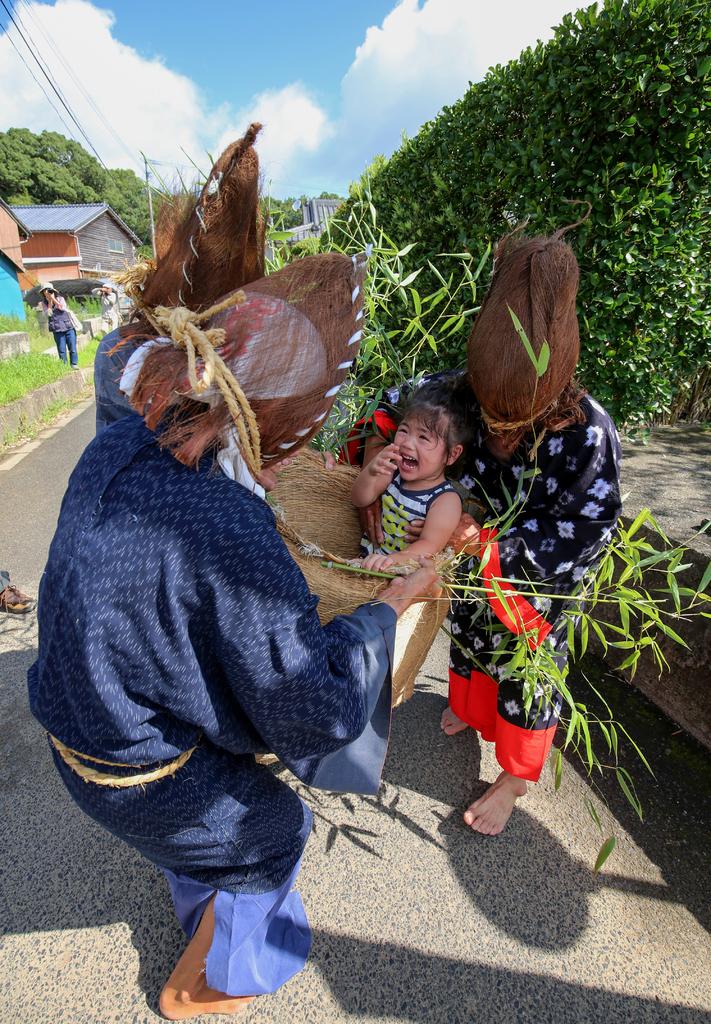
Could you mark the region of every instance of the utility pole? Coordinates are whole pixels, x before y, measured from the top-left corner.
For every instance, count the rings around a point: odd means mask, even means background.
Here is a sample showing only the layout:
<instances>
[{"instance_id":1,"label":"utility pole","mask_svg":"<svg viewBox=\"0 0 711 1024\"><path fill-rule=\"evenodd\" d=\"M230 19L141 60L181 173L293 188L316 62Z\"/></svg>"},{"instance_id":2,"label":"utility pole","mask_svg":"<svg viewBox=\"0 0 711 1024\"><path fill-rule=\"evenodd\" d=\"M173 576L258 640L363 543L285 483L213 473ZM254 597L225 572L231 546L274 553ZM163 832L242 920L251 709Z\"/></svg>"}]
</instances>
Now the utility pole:
<instances>
[{"instance_id":1,"label":"utility pole","mask_svg":"<svg viewBox=\"0 0 711 1024\"><path fill-rule=\"evenodd\" d=\"M151 232L151 239L154 259L156 255L155 228L153 208L151 188L149 181L149 171L147 158L145 154L142 154L144 161L145 175L149 212Z\"/></svg>"}]
</instances>

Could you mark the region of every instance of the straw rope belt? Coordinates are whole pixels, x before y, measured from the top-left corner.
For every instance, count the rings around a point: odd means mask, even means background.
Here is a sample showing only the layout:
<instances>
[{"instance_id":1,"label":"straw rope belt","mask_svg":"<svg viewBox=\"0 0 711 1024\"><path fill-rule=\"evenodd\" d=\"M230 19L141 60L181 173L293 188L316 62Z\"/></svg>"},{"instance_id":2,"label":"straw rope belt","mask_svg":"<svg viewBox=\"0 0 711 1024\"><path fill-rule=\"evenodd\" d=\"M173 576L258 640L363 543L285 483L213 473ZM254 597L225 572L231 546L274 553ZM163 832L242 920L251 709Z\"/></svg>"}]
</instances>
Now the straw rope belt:
<instances>
[{"instance_id":1,"label":"straw rope belt","mask_svg":"<svg viewBox=\"0 0 711 1024\"><path fill-rule=\"evenodd\" d=\"M125 788L144 785L173 775L186 763L197 748L197 743L174 759L150 771L124 777L105 773L81 762L86 761L116 768L134 768L139 766L102 760L82 754L68 747L48 732L50 741L64 762L83 780L98 785L116 788Z\"/></svg>"}]
</instances>

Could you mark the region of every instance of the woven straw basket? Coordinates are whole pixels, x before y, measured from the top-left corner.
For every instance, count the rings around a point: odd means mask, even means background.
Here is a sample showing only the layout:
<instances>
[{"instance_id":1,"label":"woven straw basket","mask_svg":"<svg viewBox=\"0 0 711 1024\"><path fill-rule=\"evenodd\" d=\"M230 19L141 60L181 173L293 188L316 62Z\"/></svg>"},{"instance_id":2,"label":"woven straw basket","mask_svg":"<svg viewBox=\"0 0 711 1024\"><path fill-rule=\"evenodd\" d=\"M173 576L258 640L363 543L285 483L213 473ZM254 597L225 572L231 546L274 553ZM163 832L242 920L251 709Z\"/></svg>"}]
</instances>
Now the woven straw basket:
<instances>
[{"instance_id":1,"label":"woven straw basket","mask_svg":"<svg viewBox=\"0 0 711 1024\"><path fill-rule=\"evenodd\" d=\"M324 624L339 614L347 614L362 604L372 600L387 586L387 581L322 566L321 562L332 557L344 559L357 557L362 532L357 511L351 503L351 486L358 471L348 466L339 466L327 471L319 454L307 450L299 455L295 462L281 474L278 485L270 496L271 503L276 506L277 522L287 547L303 573L311 591L319 597L318 615ZM412 697L416 677L448 611L446 599L413 604L398 620L396 635L393 682L393 707ZM310 545L316 545L319 553L307 554Z\"/></svg>"}]
</instances>

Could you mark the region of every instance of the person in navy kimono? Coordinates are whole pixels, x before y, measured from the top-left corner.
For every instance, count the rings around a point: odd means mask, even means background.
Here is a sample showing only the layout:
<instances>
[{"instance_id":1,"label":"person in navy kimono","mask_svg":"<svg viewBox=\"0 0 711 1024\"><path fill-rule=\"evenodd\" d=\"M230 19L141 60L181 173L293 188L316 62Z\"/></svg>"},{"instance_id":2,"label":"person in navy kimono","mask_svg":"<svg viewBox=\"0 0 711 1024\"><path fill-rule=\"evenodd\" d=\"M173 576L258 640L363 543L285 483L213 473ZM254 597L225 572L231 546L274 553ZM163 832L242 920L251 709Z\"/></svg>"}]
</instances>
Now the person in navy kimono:
<instances>
[{"instance_id":1,"label":"person in navy kimono","mask_svg":"<svg viewBox=\"0 0 711 1024\"><path fill-rule=\"evenodd\" d=\"M246 288L238 306L227 311L220 354L227 368L239 365L243 385L257 369L261 457L270 467L254 479L220 390L207 388L205 362L197 360L198 387L191 386L186 354L167 338L149 340L134 350L123 371L122 386L136 412L102 430L83 454L70 479L39 593L39 655L28 676L31 710L48 733L56 768L73 799L93 819L160 867L168 880L179 919L191 940L160 995L160 1009L169 1020L237 1010L249 998L275 990L304 966L311 936L301 899L293 887L312 822L307 805L253 755L270 751L305 784L332 789L376 793L387 744L390 702L390 668L396 618L414 599L431 592L436 574L427 566L388 587L378 600L320 626L314 597L277 531L274 515L265 498L277 468L318 430L357 351L364 262L328 254L300 262ZM307 424L294 443L284 439L289 407ZM320 358L289 363L286 337ZM269 300L280 288L291 301ZM312 275L309 287L300 286L304 272Z\"/></svg>"},{"instance_id":2,"label":"person in navy kimono","mask_svg":"<svg viewBox=\"0 0 711 1024\"><path fill-rule=\"evenodd\" d=\"M580 350L575 304L579 272L575 256L558 233L550 238L507 238L497 249L493 279L469 339L467 371L444 371L459 378L471 410L473 437L461 459L459 482L480 510L475 518L466 514L450 543L474 556L461 567L465 581L471 571L484 592L480 599L453 601L450 619L449 701L440 725L448 736L471 726L494 745L501 772L491 787L465 811L464 819L475 831L495 835L503 829L518 798L540 777L564 703L554 686L538 684L529 702L521 682L506 666L522 633L533 651L544 644L559 669L566 663L568 597L592 569L614 529L621 510L619 471L621 454L618 435L609 413L572 380ZM442 373L386 390L364 445L362 425L349 445L348 458L359 461L359 447L366 462L383 444L390 443L403 403L411 389ZM550 355L548 366L539 379L509 311L515 311L536 354L547 344ZM378 511L370 509L369 529L377 540ZM410 534L414 540L419 524L412 524Z\"/></svg>"}]
</instances>

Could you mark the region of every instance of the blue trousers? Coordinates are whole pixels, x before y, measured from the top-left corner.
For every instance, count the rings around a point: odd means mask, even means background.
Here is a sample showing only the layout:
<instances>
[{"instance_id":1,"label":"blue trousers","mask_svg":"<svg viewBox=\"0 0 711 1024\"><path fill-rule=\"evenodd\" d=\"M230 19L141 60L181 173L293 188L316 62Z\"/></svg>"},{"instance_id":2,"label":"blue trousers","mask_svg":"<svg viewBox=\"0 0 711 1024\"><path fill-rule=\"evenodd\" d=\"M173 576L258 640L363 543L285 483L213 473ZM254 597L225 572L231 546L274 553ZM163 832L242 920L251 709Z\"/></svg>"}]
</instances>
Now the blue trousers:
<instances>
[{"instance_id":1,"label":"blue trousers","mask_svg":"<svg viewBox=\"0 0 711 1024\"><path fill-rule=\"evenodd\" d=\"M70 364L74 367L78 365L77 346L76 332L74 328L63 331L53 332L60 359L65 363L67 362L67 349L69 352L69 357Z\"/></svg>"}]
</instances>

